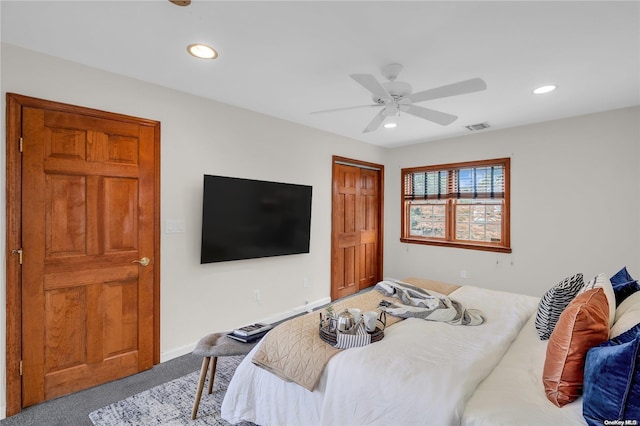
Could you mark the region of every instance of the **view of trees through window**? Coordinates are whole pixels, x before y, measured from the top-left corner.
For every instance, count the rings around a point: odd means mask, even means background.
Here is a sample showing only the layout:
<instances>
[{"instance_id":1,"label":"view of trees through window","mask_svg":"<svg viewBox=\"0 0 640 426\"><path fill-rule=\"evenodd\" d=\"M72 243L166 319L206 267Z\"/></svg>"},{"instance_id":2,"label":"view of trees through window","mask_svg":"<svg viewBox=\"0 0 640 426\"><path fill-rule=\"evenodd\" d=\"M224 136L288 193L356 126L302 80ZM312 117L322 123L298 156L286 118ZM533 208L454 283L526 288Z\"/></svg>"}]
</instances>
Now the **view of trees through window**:
<instances>
[{"instance_id":1,"label":"view of trees through window","mask_svg":"<svg viewBox=\"0 0 640 426\"><path fill-rule=\"evenodd\" d=\"M439 238L445 238L446 216L446 206L443 202L439 203L412 203L410 210L410 235L413 236Z\"/></svg>"},{"instance_id":2,"label":"view of trees through window","mask_svg":"<svg viewBox=\"0 0 640 426\"><path fill-rule=\"evenodd\" d=\"M480 241L489 242L501 242L502 214L502 202L476 202L472 204L464 204L459 201L456 206L455 239L460 240Z\"/></svg>"},{"instance_id":3,"label":"view of trees through window","mask_svg":"<svg viewBox=\"0 0 640 426\"><path fill-rule=\"evenodd\" d=\"M455 207L456 212L455 229L455 239L460 240L493 242L501 242L502 216L502 203L494 201L457 200ZM412 203L410 210L410 235L420 237L445 238L446 222L446 204L442 201L434 203L435 202Z\"/></svg>"}]
</instances>

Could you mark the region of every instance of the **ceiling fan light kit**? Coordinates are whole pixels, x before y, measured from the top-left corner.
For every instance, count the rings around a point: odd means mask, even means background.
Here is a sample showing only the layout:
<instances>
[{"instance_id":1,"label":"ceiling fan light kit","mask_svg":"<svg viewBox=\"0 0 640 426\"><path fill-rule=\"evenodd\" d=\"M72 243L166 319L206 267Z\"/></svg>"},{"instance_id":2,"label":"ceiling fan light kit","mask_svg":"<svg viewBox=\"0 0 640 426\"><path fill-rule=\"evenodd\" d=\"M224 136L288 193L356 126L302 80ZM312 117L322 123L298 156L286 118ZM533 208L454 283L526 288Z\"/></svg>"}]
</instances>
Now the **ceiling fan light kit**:
<instances>
[{"instance_id":1,"label":"ceiling fan light kit","mask_svg":"<svg viewBox=\"0 0 640 426\"><path fill-rule=\"evenodd\" d=\"M387 81L381 84L372 74L351 74L350 77L371 93L374 104L333 109L313 112L317 113L332 112L350 109L369 107L384 107L364 129L363 133L375 131L382 125L386 118L399 116L401 111L432 122L445 126L456 120L457 116L415 105L420 102L481 91L487 88L486 84L481 78L475 78L423 91L412 94L412 88L410 84L397 80L398 74L403 70L403 66L394 62L382 68L382 74ZM386 126L393 121L388 120L382 127L388 128L396 126Z\"/></svg>"}]
</instances>

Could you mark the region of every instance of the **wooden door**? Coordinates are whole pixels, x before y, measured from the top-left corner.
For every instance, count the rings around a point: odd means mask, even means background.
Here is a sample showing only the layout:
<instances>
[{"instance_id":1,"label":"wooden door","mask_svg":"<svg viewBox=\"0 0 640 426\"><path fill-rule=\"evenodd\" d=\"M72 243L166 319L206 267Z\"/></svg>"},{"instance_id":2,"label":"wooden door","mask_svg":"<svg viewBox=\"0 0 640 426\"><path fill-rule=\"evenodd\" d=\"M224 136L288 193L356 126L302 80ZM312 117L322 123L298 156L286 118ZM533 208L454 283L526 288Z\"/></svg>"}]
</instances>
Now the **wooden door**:
<instances>
[{"instance_id":1,"label":"wooden door","mask_svg":"<svg viewBox=\"0 0 640 426\"><path fill-rule=\"evenodd\" d=\"M373 285L382 278L382 196L383 166L334 157L333 172L332 216L332 273L331 296L333 300L346 296Z\"/></svg>"},{"instance_id":2,"label":"wooden door","mask_svg":"<svg viewBox=\"0 0 640 426\"><path fill-rule=\"evenodd\" d=\"M91 110L80 113L24 106L22 110L22 177L21 186L22 284L21 307L22 407L97 385L151 368L156 359L157 339L155 315L157 262L157 150L159 123L137 122L104 113L94 116Z\"/></svg>"}]
</instances>

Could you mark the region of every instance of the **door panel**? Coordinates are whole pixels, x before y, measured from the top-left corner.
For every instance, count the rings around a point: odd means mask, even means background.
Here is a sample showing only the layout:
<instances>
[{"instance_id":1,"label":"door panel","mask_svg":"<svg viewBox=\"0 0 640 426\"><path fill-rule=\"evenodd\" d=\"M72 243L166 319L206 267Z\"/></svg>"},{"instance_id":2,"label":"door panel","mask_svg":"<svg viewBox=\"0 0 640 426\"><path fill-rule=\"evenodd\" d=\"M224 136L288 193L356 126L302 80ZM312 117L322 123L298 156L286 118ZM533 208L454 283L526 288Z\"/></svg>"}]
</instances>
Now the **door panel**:
<instances>
[{"instance_id":1,"label":"door panel","mask_svg":"<svg viewBox=\"0 0 640 426\"><path fill-rule=\"evenodd\" d=\"M132 279L127 281L111 282L103 284L103 289L105 302L104 321L104 341L103 356L105 359L114 357L114 356L136 350L138 338L138 312L137 314L138 295L137 280Z\"/></svg>"},{"instance_id":2,"label":"door panel","mask_svg":"<svg viewBox=\"0 0 640 426\"><path fill-rule=\"evenodd\" d=\"M51 174L46 176L45 195L46 204L45 209L46 221L49 225L45 227L46 235L46 258L65 257L75 255L83 255L87 253L86 238L86 195L86 176L58 175Z\"/></svg>"},{"instance_id":3,"label":"door panel","mask_svg":"<svg viewBox=\"0 0 640 426\"><path fill-rule=\"evenodd\" d=\"M335 299L349 295L374 284L380 280L382 275L381 252L382 230L380 224L382 208L382 198L380 192L383 171L336 163L334 158L333 173L332 220L332 275L331 298Z\"/></svg>"},{"instance_id":4,"label":"door panel","mask_svg":"<svg viewBox=\"0 0 640 426\"><path fill-rule=\"evenodd\" d=\"M80 114L24 106L22 113L23 153L22 162L22 242L24 257L22 272L22 352L23 356L22 407L152 368L154 357L154 264L144 267L132 262L144 257L154 258L156 247L156 157L155 152L156 130L149 126Z\"/></svg>"},{"instance_id":5,"label":"door panel","mask_svg":"<svg viewBox=\"0 0 640 426\"><path fill-rule=\"evenodd\" d=\"M359 238L357 213L359 209L357 205L359 195L358 180L358 169L342 165L334 165L334 196L333 229L334 248L333 252L334 264L332 282L332 298L337 298L352 294L358 291L359 264L358 251Z\"/></svg>"},{"instance_id":6,"label":"door panel","mask_svg":"<svg viewBox=\"0 0 640 426\"><path fill-rule=\"evenodd\" d=\"M378 224L379 210L378 199L379 201L378 171L366 169L360 169L360 215L361 219L360 226L360 242L361 260L360 267L359 288L362 289L376 284L379 280L377 275L378 267Z\"/></svg>"},{"instance_id":7,"label":"door panel","mask_svg":"<svg viewBox=\"0 0 640 426\"><path fill-rule=\"evenodd\" d=\"M45 297L45 321L47 325L47 332L45 338L45 371L54 372L79 365L86 362L86 336L81 333L76 333L76 324L83 323L86 317L86 289L79 287L74 289L62 290L58 289L46 292Z\"/></svg>"},{"instance_id":8,"label":"door panel","mask_svg":"<svg viewBox=\"0 0 640 426\"><path fill-rule=\"evenodd\" d=\"M121 251L130 251L134 257L131 259L136 259L138 236L137 230L138 214L138 179L124 178L103 177L102 182L102 191L99 191L99 205L103 206L104 213L102 225L104 230L104 240L103 253L111 253Z\"/></svg>"}]
</instances>

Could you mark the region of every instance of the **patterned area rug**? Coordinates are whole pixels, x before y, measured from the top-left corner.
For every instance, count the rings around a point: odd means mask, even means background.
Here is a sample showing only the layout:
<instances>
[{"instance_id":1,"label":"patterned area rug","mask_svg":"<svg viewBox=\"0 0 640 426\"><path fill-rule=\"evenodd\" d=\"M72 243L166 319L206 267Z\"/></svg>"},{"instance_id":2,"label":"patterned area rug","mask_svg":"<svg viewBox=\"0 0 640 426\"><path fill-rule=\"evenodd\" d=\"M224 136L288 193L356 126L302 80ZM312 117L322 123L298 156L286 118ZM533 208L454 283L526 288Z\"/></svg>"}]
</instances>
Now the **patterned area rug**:
<instances>
[{"instance_id":1,"label":"patterned area rug","mask_svg":"<svg viewBox=\"0 0 640 426\"><path fill-rule=\"evenodd\" d=\"M90 413L89 417L95 426L126 426L169 425L173 426L182 425L205 425L226 426L230 424L220 417L220 409L228 384L243 356L219 357L217 366L212 395L207 394L208 378L205 383L196 421L190 419L199 376L199 370L185 376L155 387ZM254 425L251 423L240 423L244 426Z\"/></svg>"}]
</instances>

